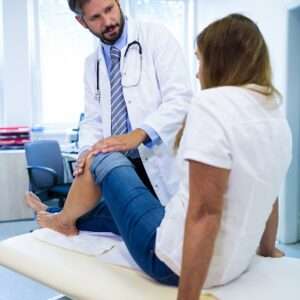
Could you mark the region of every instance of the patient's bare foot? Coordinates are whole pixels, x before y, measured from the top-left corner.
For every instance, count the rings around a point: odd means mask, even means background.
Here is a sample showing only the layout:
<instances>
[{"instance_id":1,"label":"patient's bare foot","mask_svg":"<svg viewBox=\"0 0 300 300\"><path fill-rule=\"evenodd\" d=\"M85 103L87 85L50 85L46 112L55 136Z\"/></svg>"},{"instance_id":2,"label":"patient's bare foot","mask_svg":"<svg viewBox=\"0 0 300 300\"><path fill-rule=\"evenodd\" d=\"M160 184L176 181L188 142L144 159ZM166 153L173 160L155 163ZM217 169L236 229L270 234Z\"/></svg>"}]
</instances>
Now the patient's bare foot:
<instances>
[{"instance_id":1,"label":"patient's bare foot","mask_svg":"<svg viewBox=\"0 0 300 300\"><path fill-rule=\"evenodd\" d=\"M46 211L48 207L48 206L41 202L41 201L38 196L31 192L26 192L25 199L26 204L30 207L37 213L41 211Z\"/></svg>"},{"instance_id":2,"label":"patient's bare foot","mask_svg":"<svg viewBox=\"0 0 300 300\"><path fill-rule=\"evenodd\" d=\"M62 217L61 213L52 214L45 211L39 211L37 215L37 221L39 225L43 228L48 228L68 236L76 235L78 234L78 230L75 225L75 224L65 222Z\"/></svg>"}]
</instances>

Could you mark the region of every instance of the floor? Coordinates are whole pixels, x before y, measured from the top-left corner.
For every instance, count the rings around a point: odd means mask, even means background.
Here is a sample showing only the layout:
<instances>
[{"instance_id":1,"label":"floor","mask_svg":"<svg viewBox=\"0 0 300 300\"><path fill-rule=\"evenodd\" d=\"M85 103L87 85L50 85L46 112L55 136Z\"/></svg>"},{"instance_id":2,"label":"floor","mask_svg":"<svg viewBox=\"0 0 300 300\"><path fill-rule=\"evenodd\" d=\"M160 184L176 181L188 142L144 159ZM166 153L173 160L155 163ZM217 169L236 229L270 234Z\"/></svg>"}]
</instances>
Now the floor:
<instances>
[{"instance_id":1,"label":"floor","mask_svg":"<svg viewBox=\"0 0 300 300\"><path fill-rule=\"evenodd\" d=\"M59 293L55 291L37 283L23 276L11 271L4 268L0 266L0 284L1 288L0 295L0 300L46 300L53 297L57 296ZM0 240L2 240L20 234L27 233L36 228L36 225L34 221L25 221L21 222L14 222L0 223ZM278 244L279 248L284 251L287 256L300 258L300 243L292 245L286 245Z\"/></svg>"}]
</instances>

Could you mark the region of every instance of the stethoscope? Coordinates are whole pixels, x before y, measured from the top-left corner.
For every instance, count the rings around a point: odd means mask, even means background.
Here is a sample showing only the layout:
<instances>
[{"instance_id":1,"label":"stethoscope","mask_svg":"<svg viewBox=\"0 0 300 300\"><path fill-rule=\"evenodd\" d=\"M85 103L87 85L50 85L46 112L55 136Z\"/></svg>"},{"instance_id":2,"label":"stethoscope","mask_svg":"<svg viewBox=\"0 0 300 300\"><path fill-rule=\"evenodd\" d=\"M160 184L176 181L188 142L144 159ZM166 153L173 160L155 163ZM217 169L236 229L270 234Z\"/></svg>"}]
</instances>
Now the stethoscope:
<instances>
[{"instance_id":1,"label":"stethoscope","mask_svg":"<svg viewBox=\"0 0 300 300\"><path fill-rule=\"evenodd\" d=\"M139 58L139 74L136 79L136 80L131 83L122 82L122 86L125 87L133 87L138 86L141 80L142 70L142 60L143 52L142 47L139 41L135 40L128 44L125 51L124 56L124 62L131 47L136 45L138 48ZM97 59L96 68L96 87L95 100L100 103L101 99L100 90L99 82L100 84L100 63L99 59ZM122 72L123 75L126 72Z\"/></svg>"}]
</instances>

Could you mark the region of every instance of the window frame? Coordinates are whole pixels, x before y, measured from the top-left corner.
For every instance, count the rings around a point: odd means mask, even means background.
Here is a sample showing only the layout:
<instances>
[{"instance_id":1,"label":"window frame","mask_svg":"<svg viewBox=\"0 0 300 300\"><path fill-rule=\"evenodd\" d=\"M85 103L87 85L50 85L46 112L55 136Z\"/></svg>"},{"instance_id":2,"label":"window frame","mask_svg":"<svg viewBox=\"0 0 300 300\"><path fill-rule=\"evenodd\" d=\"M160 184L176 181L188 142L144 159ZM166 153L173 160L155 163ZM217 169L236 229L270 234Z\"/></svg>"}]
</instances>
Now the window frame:
<instances>
[{"instance_id":1,"label":"window frame","mask_svg":"<svg viewBox=\"0 0 300 300\"><path fill-rule=\"evenodd\" d=\"M43 103L42 99L41 84L42 77L41 76L40 44L39 33L39 5L38 1L32 0L28 0L28 32L30 60L31 71L30 69L31 77L32 105L32 124L42 124Z\"/></svg>"},{"instance_id":2,"label":"window frame","mask_svg":"<svg viewBox=\"0 0 300 300\"><path fill-rule=\"evenodd\" d=\"M197 66L197 62L194 56L195 49L194 39L195 41L196 34L198 34L198 24L197 20L199 5L197 0L182 0L185 4L184 17L184 24L185 28L184 32L189 32L185 36L183 43L184 47L183 46L183 51L187 61L189 68L191 79L195 90L199 89L199 85L197 81L192 80L194 78L193 74L196 74ZM136 18L136 7L135 9L136 0L120 0L124 8L126 13L133 18ZM167 0L170 1L177 1L175 0Z\"/></svg>"}]
</instances>

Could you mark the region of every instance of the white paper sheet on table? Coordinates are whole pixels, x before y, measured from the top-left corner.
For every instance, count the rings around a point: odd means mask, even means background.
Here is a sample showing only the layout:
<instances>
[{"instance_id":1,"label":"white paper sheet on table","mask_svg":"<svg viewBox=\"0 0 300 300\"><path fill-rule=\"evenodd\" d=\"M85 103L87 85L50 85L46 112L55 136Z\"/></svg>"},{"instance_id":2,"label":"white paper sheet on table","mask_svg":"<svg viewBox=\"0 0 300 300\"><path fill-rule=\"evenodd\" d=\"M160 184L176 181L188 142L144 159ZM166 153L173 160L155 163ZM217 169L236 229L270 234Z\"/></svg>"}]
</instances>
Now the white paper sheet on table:
<instances>
[{"instance_id":1,"label":"white paper sheet on table","mask_svg":"<svg viewBox=\"0 0 300 300\"><path fill-rule=\"evenodd\" d=\"M71 236L69 237L52 230L44 228L42 229L35 230L32 234L35 238L39 240L61 248L69 250L90 256L96 256L100 261L113 264L141 271L140 269L131 256L127 249L126 245L120 237L111 233L98 233L85 231L81 231L78 236Z\"/></svg>"}]
</instances>

